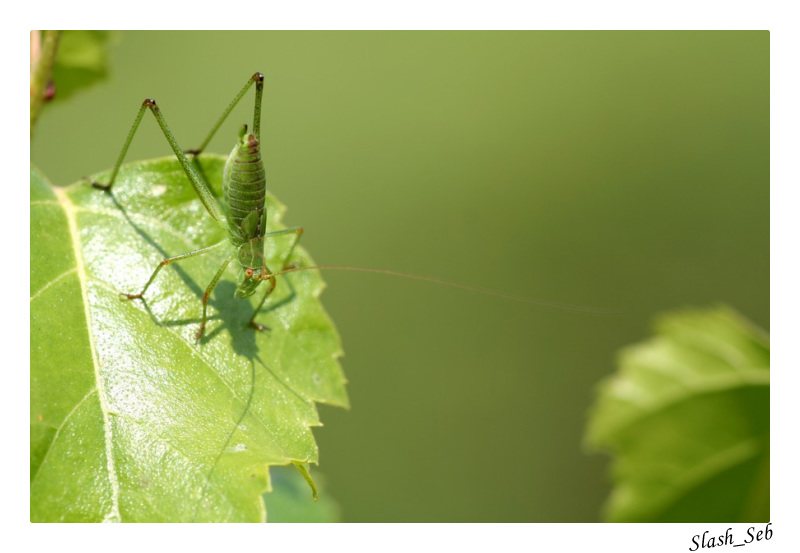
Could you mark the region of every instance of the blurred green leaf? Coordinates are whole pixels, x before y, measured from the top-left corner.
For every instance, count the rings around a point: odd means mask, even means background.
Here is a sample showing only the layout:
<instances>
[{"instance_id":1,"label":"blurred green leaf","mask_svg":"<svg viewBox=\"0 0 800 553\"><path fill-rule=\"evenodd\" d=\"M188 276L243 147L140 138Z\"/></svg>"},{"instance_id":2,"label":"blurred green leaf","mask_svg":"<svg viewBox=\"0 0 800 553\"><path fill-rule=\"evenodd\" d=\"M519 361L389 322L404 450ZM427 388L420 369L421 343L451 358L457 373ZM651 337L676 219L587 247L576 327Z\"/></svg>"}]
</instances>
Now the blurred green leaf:
<instances>
[{"instance_id":1,"label":"blurred green leaf","mask_svg":"<svg viewBox=\"0 0 800 553\"><path fill-rule=\"evenodd\" d=\"M82 30L62 31L58 51L53 69L53 82L55 86L55 92L54 101L64 100L70 97L81 89L91 86L107 78L109 70L109 46L113 39L114 35L112 31Z\"/></svg>"},{"instance_id":2,"label":"blurred green leaf","mask_svg":"<svg viewBox=\"0 0 800 553\"><path fill-rule=\"evenodd\" d=\"M340 338L318 299L324 285L317 271L303 271L282 277L257 319L272 330L262 334L245 327L260 294L244 300L234 298L235 283L224 277L211 297L209 324L202 344L193 340L200 321L202 292L220 265L220 254L214 252L166 267L148 290L144 301L120 301L118 292L139 291L161 259L218 242L227 235L204 211L175 158L166 158L123 165L111 196L80 182L66 188L53 188L37 170L31 168L31 521L264 521L263 492L269 487L268 465L284 465L294 461L317 462L318 450L310 428L319 424L315 401L347 407L345 381L337 359L341 354ZM197 162L218 195L225 158L205 155ZM269 229L278 229L285 207L268 196ZM275 268L286 243L276 239L268 244L267 261ZM314 263L300 247L292 259L301 266Z\"/></svg>"},{"instance_id":3,"label":"blurred green leaf","mask_svg":"<svg viewBox=\"0 0 800 553\"><path fill-rule=\"evenodd\" d=\"M300 522L340 522L339 507L324 490L324 480L318 472L313 473L314 480L320 493L319 501L315 502L311 491L302 474L292 466L285 467L281 466L271 468L270 473L273 491L263 495L268 513L268 522L273 523Z\"/></svg>"},{"instance_id":4,"label":"blurred green leaf","mask_svg":"<svg viewBox=\"0 0 800 553\"><path fill-rule=\"evenodd\" d=\"M615 486L607 506L607 518L612 521L689 522L765 522L769 520L769 339L765 333L726 307L703 311L691 310L664 315L657 323L657 337L624 349L620 352L618 373L601 385L589 422L587 441L590 446L609 450L615 457L613 468Z\"/></svg>"}]
</instances>

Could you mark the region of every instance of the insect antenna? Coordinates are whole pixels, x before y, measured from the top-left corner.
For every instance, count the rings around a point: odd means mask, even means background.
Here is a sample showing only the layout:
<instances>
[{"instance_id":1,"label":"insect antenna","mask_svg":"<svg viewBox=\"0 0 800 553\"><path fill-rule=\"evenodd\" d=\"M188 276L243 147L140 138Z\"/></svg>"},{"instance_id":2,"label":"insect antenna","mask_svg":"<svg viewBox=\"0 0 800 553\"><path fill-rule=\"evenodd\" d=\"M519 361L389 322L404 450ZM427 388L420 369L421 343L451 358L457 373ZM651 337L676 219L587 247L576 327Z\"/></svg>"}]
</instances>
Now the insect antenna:
<instances>
[{"instance_id":1,"label":"insect antenna","mask_svg":"<svg viewBox=\"0 0 800 553\"><path fill-rule=\"evenodd\" d=\"M451 287L482 294L501 298L513 301L557 309L603 316L619 314L619 311L611 309L576 305L509 294L493 290L443 279L391 270L353 266L331 265L320 265L316 266L290 267L273 274L274 277L294 272L310 270L337 270L362 272L407 278Z\"/></svg>"}]
</instances>

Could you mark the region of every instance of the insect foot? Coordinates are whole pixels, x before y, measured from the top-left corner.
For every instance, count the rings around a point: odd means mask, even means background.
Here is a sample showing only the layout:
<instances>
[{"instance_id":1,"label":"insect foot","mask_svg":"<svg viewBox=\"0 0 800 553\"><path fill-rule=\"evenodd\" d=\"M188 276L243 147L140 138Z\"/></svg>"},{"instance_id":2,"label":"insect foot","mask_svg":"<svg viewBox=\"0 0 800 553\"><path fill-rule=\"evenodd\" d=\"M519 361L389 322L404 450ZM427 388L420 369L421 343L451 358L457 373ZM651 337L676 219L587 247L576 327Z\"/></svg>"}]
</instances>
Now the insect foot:
<instances>
[{"instance_id":1,"label":"insect foot","mask_svg":"<svg viewBox=\"0 0 800 553\"><path fill-rule=\"evenodd\" d=\"M271 330L271 328L265 325L262 325L253 321L250 321L249 324L250 327L258 331L262 332Z\"/></svg>"},{"instance_id":2,"label":"insect foot","mask_svg":"<svg viewBox=\"0 0 800 553\"><path fill-rule=\"evenodd\" d=\"M105 184L92 180L88 177L83 177L83 179L91 184L91 186L97 189L102 190L105 192L109 192L111 188L111 184Z\"/></svg>"}]
</instances>

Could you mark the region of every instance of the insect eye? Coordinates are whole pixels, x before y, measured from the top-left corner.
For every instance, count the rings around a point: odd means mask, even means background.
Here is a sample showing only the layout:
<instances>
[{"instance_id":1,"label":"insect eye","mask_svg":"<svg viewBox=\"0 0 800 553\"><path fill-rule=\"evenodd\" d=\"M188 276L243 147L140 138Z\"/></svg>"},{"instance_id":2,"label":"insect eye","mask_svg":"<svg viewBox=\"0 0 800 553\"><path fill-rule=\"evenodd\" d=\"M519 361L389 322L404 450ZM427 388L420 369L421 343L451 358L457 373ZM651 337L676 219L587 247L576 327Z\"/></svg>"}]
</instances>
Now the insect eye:
<instances>
[{"instance_id":1,"label":"insect eye","mask_svg":"<svg viewBox=\"0 0 800 553\"><path fill-rule=\"evenodd\" d=\"M248 268L248 269L245 270L245 277L249 279L250 278L251 278L253 274L253 270Z\"/></svg>"}]
</instances>

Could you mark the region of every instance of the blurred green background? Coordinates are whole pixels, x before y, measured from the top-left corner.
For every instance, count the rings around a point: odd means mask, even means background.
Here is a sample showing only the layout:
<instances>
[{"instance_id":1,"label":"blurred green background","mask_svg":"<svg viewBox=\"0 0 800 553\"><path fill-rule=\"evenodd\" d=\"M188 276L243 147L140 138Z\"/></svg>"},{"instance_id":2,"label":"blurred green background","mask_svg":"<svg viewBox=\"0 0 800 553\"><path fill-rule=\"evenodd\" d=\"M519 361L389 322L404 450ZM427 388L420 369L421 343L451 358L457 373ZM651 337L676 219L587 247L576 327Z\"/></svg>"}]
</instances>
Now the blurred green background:
<instances>
[{"instance_id":1,"label":"blurred green background","mask_svg":"<svg viewBox=\"0 0 800 553\"><path fill-rule=\"evenodd\" d=\"M321 408L325 428L316 429L327 487L346 521L596 521L610 488L607 457L584 453L581 442L596 383L613 371L617 348L643 338L654 313L682 306L728 303L768 330L769 319L769 33L762 32L120 32L111 51L111 78L61 104L48 105L37 127L30 157L56 184L67 184L113 164L142 99L154 97L183 147L195 147L254 70L267 75L262 128L269 187L290 208L285 222L306 227L303 243L319 263L386 268L453 280L518 295L619 310L617 315L599 316L528 305L406 279L330 271L324 300L343 337L352 410ZM133 143L127 160L164 156L171 151L149 115ZM234 143L237 128L253 116L250 95L215 137L209 150L226 154Z\"/></svg>"}]
</instances>

